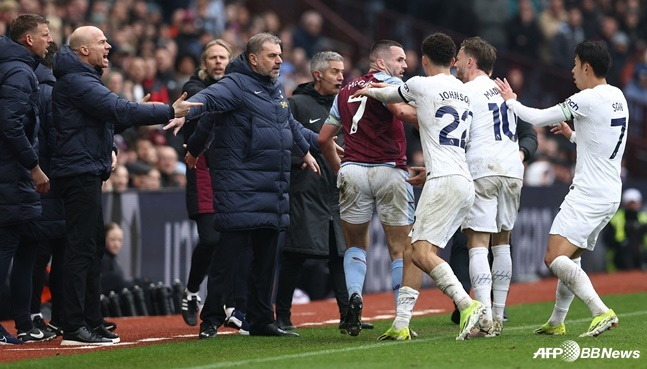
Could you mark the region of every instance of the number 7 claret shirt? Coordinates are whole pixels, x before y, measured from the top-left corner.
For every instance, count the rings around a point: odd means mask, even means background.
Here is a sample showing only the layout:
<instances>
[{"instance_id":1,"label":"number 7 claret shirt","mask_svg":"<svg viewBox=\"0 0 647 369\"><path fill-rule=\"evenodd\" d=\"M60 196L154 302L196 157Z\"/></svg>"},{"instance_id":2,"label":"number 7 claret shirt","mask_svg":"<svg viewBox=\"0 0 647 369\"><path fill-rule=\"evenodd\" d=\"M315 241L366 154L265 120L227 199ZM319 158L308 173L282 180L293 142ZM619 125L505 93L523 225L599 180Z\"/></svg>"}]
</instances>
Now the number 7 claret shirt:
<instances>
[{"instance_id":1,"label":"number 7 claret shirt","mask_svg":"<svg viewBox=\"0 0 647 369\"><path fill-rule=\"evenodd\" d=\"M356 91L364 87L370 82L382 82L397 86L403 84L400 79L381 72L372 72L353 80L340 90L333 103L327 123L343 128L345 151L341 166L347 163L353 163L363 165L384 165L396 167L406 170L406 141L403 123L392 114L383 103L375 99L365 96L355 98L351 97Z\"/></svg>"}]
</instances>

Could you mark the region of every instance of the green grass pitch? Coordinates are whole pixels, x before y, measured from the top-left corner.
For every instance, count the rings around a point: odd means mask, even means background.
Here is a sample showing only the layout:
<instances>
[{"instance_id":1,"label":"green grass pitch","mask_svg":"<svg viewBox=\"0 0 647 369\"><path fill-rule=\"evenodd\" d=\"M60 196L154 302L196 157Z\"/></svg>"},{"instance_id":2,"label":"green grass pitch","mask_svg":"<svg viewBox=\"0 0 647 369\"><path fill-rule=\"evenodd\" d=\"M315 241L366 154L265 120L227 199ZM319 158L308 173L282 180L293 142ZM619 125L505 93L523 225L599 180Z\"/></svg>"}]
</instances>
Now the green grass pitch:
<instances>
[{"instance_id":1,"label":"green grass pitch","mask_svg":"<svg viewBox=\"0 0 647 369\"><path fill-rule=\"evenodd\" d=\"M375 339L390 326L390 321L375 322L375 330L363 331L357 338L339 334L335 326L317 328L299 329L300 338L276 338L236 336L223 336L209 340L198 340L119 349L68 356L61 356L1 364L2 369L35 368L84 368L117 369L136 368L140 369L187 368L194 369L237 368L267 368L304 369L327 368L341 369L458 368L464 369L479 368L647 368L647 341L644 336L647 329L647 293L603 296L605 303L619 315L619 327L596 338L577 338L587 329L591 319L588 309L578 299L573 303L566 324L567 332L565 336L534 336L532 330L546 321L552 310L553 303L543 303L512 306L508 308L511 321L504 326L503 335L497 338L454 341L459 328L450 321L448 314L413 319L411 327L420 334L416 340L402 342L379 342ZM533 359L534 353L541 347L559 347L565 340L573 340L581 347L611 348L615 350L640 350L640 359L578 359L573 362L567 362L559 358Z\"/></svg>"}]
</instances>

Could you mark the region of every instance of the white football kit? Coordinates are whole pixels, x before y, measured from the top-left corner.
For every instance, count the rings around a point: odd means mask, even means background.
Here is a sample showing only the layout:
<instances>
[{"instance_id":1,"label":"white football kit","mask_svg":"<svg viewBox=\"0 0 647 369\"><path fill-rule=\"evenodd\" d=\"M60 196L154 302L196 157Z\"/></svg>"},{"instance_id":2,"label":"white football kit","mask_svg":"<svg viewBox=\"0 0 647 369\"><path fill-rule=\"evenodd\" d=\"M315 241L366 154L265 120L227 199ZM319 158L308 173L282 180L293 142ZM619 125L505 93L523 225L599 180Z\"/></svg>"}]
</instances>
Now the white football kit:
<instances>
[{"instance_id":1,"label":"white football kit","mask_svg":"<svg viewBox=\"0 0 647 369\"><path fill-rule=\"evenodd\" d=\"M627 102L622 92L617 88L607 84L580 91L556 106L542 110L525 107L516 100L508 100L507 105L522 119L540 127L565 120L573 119L576 133L576 150L577 158L573 182L570 190L563 202L550 230L550 234L558 234L566 238L573 244L581 248L593 249L599 233L615 213L620 203L621 191L621 162L626 143L626 132L629 121Z\"/></svg>"},{"instance_id":2,"label":"white football kit","mask_svg":"<svg viewBox=\"0 0 647 369\"><path fill-rule=\"evenodd\" d=\"M495 82L484 74L464 84L469 93L473 115L469 133L470 138L466 147L466 160L475 185L475 201L462 227L481 232L495 233L512 229L518 213L524 168L519 155L519 149L516 131L516 116L507 106L497 90Z\"/></svg>"},{"instance_id":3,"label":"white football kit","mask_svg":"<svg viewBox=\"0 0 647 369\"><path fill-rule=\"evenodd\" d=\"M412 231L412 241L425 240L436 246L443 248L463 221L474 201L474 187L465 158L465 149L469 127L472 117L468 92L463 83L451 75L441 74L429 77L413 77L396 90L404 102L412 102L416 104L422 146L427 174L427 179L416 210L416 218Z\"/></svg>"}]
</instances>

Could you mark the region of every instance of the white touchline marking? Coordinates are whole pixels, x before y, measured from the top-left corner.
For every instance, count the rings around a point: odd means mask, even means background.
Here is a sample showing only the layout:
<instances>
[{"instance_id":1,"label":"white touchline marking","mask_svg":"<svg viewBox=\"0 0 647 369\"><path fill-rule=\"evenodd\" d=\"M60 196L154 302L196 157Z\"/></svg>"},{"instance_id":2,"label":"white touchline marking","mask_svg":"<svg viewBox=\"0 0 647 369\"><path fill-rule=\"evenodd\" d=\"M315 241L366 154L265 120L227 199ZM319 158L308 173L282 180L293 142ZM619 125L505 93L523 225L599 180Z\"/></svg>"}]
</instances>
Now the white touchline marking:
<instances>
[{"instance_id":1,"label":"white touchline marking","mask_svg":"<svg viewBox=\"0 0 647 369\"><path fill-rule=\"evenodd\" d=\"M183 369L205 369L225 367L281 360L293 358L297 358L358 350L369 349L382 346L386 344L400 344L416 342L424 342L453 337L453 335L441 335L427 338L419 338L409 341L385 341L378 343L360 346L349 347L341 349L331 349L295 354L285 355L277 357L270 357L210 364L210 365L185 368ZM56 351L79 350L86 350L118 346L131 346L140 343L156 342L175 339L197 337L195 334L184 334L167 337L158 337L144 338L139 340L133 341L122 342L107 346L62 346L45 348L41 347L29 347L3 348L7 351ZM305 323L298 325L303 327L310 326L319 326L329 324L336 324L339 320L329 320L322 322ZM618 314L619 317L627 317L647 314L647 310ZM536 324L505 328L512 331L536 328ZM574 320L567 320L566 323L577 323L590 321L592 318L583 318ZM235 331L218 332L218 335L233 335L238 333ZM374 317L368 318L365 320L376 320L378 316ZM436 309L424 310L435 313ZM424 315L418 313L413 315Z\"/></svg>"},{"instance_id":2,"label":"white touchline marking","mask_svg":"<svg viewBox=\"0 0 647 369\"><path fill-rule=\"evenodd\" d=\"M336 349L330 349L293 354L236 361L230 361L199 366L185 367L180 367L183 369L211 369L227 367L239 366L257 363L263 363L275 361L281 361L321 355L372 349L382 347L386 345L401 344L413 344L422 342L426 342L444 339L454 338L456 336L446 334L425 338L419 338L408 341L387 341L359 346L348 347ZM647 310L618 314L619 317L626 317L647 314ZM537 324L529 325L506 328L506 330L529 330L535 328ZM579 319L566 321L566 323L577 323L590 321L592 318L583 318Z\"/></svg>"}]
</instances>

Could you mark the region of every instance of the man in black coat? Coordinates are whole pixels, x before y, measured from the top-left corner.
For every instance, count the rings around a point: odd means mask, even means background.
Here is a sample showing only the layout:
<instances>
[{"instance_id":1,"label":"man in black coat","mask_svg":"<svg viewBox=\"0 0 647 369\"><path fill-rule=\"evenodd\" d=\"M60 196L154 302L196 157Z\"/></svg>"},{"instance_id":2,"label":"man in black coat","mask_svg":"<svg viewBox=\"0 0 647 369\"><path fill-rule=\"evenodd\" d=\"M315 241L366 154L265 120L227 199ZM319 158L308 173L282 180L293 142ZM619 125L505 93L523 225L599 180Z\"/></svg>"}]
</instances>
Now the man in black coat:
<instances>
[{"instance_id":1,"label":"man in black coat","mask_svg":"<svg viewBox=\"0 0 647 369\"><path fill-rule=\"evenodd\" d=\"M12 315L18 331L18 340L12 337L0 325L0 343L10 343L17 344L29 341L39 341L51 339L54 335L34 328L29 312L29 303L31 295L31 276L33 264L33 253L31 249L22 245L27 237L33 235L31 222L42 213L39 194L49 192L49 179L40 168L36 145L39 122L38 82L34 71L38 65L38 58L43 58L47 53L47 48L52 41L46 18L32 14L22 14L11 23L10 37L0 36L0 239L0 284L5 284L12 259L13 265L11 280L12 300Z\"/></svg>"},{"instance_id":2,"label":"man in black coat","mask_svg":"<svg viewBox=\"0 0 647 369\"><path fill-rule=\"evenodd\" d=\"M214 218L213 191L209 163L213 163L218 159L212 150L207 150L203 157L198 158L195 168L187 168L186 203L189 218L196 222L199 237L198 242L192 253L191 264L185 291L183 296L181 313L184 320L188 325L193 326L197 325L200 297L198 293L201 284L207 274L211 258L219 238L219 232L214 229ZM190 78L182 88L182 92L186 92L189 98L211 85L217 83L225 74L225 69L231 60L231 46L221 39L216 39L206 45L201 58L201 66ZM247 302L247 280L237 277L224 303L226 307L227 317L225 324L237 329L242 334L248 333L249 325L245 318ZM195 130L195 123L183 126L184 143L187 144L189 138ZM247 255L239 265L236 275L248 275L248 272L240 268L248 268L250 255ZM234 289L237 295L234 299ZM232 314L236 315L230 321Z\"/></svg>"},{"instance_id":3,"label":"man in black coat","mask_svg":"<svg viewBox=\"0 0 647 369\"><path fill-rule=\"evenodd\" d=\"M102 182L108 179L116 161L116 150L113 140L114 131L137 125L163 124L175 116L185 116L194 104L185 102L181 96L172 106L157 104L136 104L120 98L103 85L101 80L102 68L108 67L108 54L111 47L100 28L85 26L76 29L70 36L69 45L61 48L54 61L54 74L57 80L53 90L53 112L57 135L57 146L51 162L51 173L54 187L63 199L64 204L67 239L64 267L64 331L62 345L109 345L120 340L117 335L108 331L104 325L100 310L100 270L105 241L101 192Z\"/></svg>"},{"instance_id":4,"label":"man in black coat","mask_svg":"<svg viewBox=\"0 0 647 369\"><path fill-rule=\"evenodd\" d=\"M276 253L279 235L289 224L289 192L291 151L298 152L308 167L315 172L320 172L318 164L309 152L311 145L316 145L316 134L303 128L291 115L281 85L277 80L282 62L281 39L268 33L260 33L250 38L245 53L234 59L227 67L227 75L220 81L192 97L189 101L204 102L205 106L190 113L189 120L206 111L213 113L201 118L188 144L185 160L189 167L195 167L196 159L204 150L212 136L211 148L219 159L212 170L214 189L214 226L221 233L209 270L208 294L201 315L200 338L217 337L217 329L226 321L222 305L228 276L232 276L241 254L250 249L253 254L249 287L249 311L250 335L277 336L299 336L294 333L284 331L276 326L271 301ZM165 129L181 127L185 119L174 119Z\"/></svg>"},{"instance_id":5,"label":"man in black coat","mask_svg":"<svg viewBox=\"0 0 647 369\"><path fill-rule=\"evenodd\" d=\"M41 194L42 215L32 223L39 237L31 242L34 249L35 259L32 277L32 295L30 307L30 311L33 318L34 326L42 330L49 330L61 336L62 308L62 274L65 239L65 226L62 201L55 191L51 191L45 194ZM38 151L40 164L45 174L50 175L50 161L56 145L56 131L54 125L52 111L52 90L56 80L52 71L54 53L58 52L58 45L53 41L48 48L48 54L41 61L35 72L39 83L40 115L40 126L38 132ZM51 256L52 261L49 276L49 286L52 297L52 311L50 325L47 326L41 313L41 295L48 276L47 267Z\"/></svg>"},{"instance_id":6,"label":"man in black coat","mask_svg":"<svg viewBox=\"0 0 647 369\"><path fill-rule=\"evenodd\" d=\"M340 330L346 330L342 323L348 308L348 296L343 265L343 258L346 248L342 230L339 209L339 195L336 184L336 178L330 165L321 154L313 154L321 169L321 176L303 169L303 162L293 154L290 178L290 225L286 232L286 240L283 250L276 301L276 320L278 325L285 330L296 329L290 319L293 294L301 275L304 262L308 259L327 259L333 287L340 314ZM289 100L292 115L307 128L318 133L326 120L335 97L342 85L344 68L343 57L335 52L328 51L315 54L310 65L314 81L299 85Z\"/></svg>"}]
</instances>

